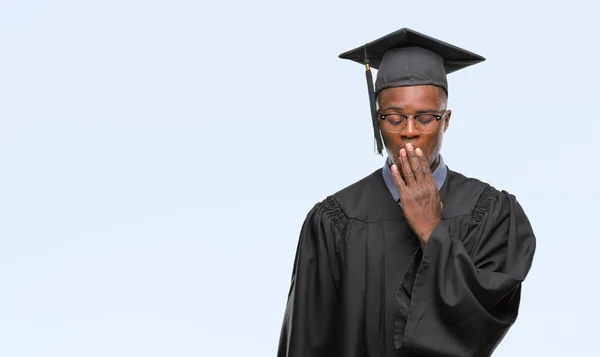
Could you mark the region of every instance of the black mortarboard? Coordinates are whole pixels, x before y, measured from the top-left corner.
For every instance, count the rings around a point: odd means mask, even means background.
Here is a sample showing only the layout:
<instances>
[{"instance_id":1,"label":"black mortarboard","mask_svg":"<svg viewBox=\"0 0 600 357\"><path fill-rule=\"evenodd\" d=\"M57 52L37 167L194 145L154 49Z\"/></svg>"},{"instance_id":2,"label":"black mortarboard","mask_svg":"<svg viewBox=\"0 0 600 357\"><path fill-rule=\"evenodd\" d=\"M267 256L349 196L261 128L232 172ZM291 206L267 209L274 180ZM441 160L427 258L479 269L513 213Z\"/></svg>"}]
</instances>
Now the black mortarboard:
<instances>
[{"instance_id":1,"label":"black mortarboard","mask_svg":"<svg viewBox=\"0 0 600 357\"><path fill-rule=\"evenodd\" d=\"M403 28L364 45L338 55L342 59L347 59L365 65L369 97L374 130L378 153L382 154L383 146L380 135L376 105L376 97L381 90L392 87L423 85L427 84L439 86L448 93L447 74L486 60L484 57L407 28ZM370 68L378 69L376 83L374 86Z\"/></svg>"}]
</instances>

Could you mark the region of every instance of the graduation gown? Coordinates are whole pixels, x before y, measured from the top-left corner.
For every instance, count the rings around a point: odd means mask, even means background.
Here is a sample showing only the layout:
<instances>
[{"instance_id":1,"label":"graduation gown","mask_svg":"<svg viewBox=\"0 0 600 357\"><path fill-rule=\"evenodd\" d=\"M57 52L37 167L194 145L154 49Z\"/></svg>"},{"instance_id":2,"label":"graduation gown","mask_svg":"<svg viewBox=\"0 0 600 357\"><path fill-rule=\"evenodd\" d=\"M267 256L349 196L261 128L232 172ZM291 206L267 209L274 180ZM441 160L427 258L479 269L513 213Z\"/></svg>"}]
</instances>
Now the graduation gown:
<instances>
[{"instance_id":1,"label":"graduation gown","mask_svg":"<svg viewBox=\"0 0 600 357\"><path fill-rule=\"evenodd\" d=\"M302 226L294 262L291 284L278 349L277 357L407 357L442 356L446 357L489 356L516 320L521 296L521 285L529 271L534 255L536 240L528 218L514 196L475 179L468 178L450 169L440 192L443 210L441 219L423 250L404 216L401 206L393 199L379 169L363 179L317 203L309 212Z\"/></svg>"}]
</instances>

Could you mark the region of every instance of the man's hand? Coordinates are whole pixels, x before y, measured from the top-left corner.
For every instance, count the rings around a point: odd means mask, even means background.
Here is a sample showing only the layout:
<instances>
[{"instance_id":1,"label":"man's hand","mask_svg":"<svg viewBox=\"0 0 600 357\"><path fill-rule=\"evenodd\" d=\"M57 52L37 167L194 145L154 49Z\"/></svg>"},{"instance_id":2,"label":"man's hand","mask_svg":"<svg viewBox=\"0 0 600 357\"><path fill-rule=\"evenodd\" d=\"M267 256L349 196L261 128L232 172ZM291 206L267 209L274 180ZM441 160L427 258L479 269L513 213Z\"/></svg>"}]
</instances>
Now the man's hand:
<instances>
[{"instance_id":1,"label":"man's hand","mask_svg":"<svg viewBox=\"0 0 600 357\"><path fill-rule=\"evenodd\" d=\"M400 202L407 220L412 229L419 239L422 247L424 247L430 235L441 218L442 204L439 197L439 192L431 173L429 165L422 151L418 148L415 150L412 144L407 144L405 149L400 149L400 158L404 179L403 180L395 163L392 167L393 176L400 195Z\"/></svg>"}]
</instances>

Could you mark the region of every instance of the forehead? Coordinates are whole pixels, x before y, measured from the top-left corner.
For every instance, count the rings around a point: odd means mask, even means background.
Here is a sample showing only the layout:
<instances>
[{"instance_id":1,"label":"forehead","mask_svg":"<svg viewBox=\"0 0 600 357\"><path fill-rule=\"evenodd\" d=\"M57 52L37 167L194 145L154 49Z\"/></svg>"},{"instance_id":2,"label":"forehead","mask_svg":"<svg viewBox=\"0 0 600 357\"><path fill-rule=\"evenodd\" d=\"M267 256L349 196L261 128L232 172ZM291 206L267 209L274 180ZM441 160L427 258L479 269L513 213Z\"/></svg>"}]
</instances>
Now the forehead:
<instances>
[{"instance_id":1,"label":"forehead","mask_svg":"<svg viewBox=\"0 0 600 357\"><path fill-rule=\"evenodd\" d=\"M378 97L380 108L393 107L418 110L435 109L439 109L443 104L442 95L443 97L442 89L436 86L430 85L420 85L416 86L409 86L389 88L381 91Z\"/></svg>"}]
</instances>

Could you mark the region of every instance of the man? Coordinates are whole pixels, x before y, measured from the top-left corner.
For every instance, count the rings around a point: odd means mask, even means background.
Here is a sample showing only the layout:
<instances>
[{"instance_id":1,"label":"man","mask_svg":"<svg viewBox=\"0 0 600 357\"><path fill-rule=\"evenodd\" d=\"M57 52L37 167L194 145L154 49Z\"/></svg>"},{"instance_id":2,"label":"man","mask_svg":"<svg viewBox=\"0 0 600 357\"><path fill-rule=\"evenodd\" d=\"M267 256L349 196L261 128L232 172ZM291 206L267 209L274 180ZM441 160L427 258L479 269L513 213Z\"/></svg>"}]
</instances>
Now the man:
<instances>
[{"instance_id":1,"label":"man","mask_svg":"<svg viewBox=\"0 0 600 357\"><path fill-rule=\"evenodd\" d=\"M279 357L490 356L517 318L522 286L532 264L536 242L532 228L522 208L513 195L473 178L468 178L447 168L440 153L442 138L450 123L451 112L447 107L448 88L446 74L482 61L483 57L408 29L402 29L339 56L366 65L368 86L378 151L385 147L388 157L383 168L316 204L308 214L301 230L278 352ZM374 87L369 67L379 69Z\"/></svg>"}]
</instances>

